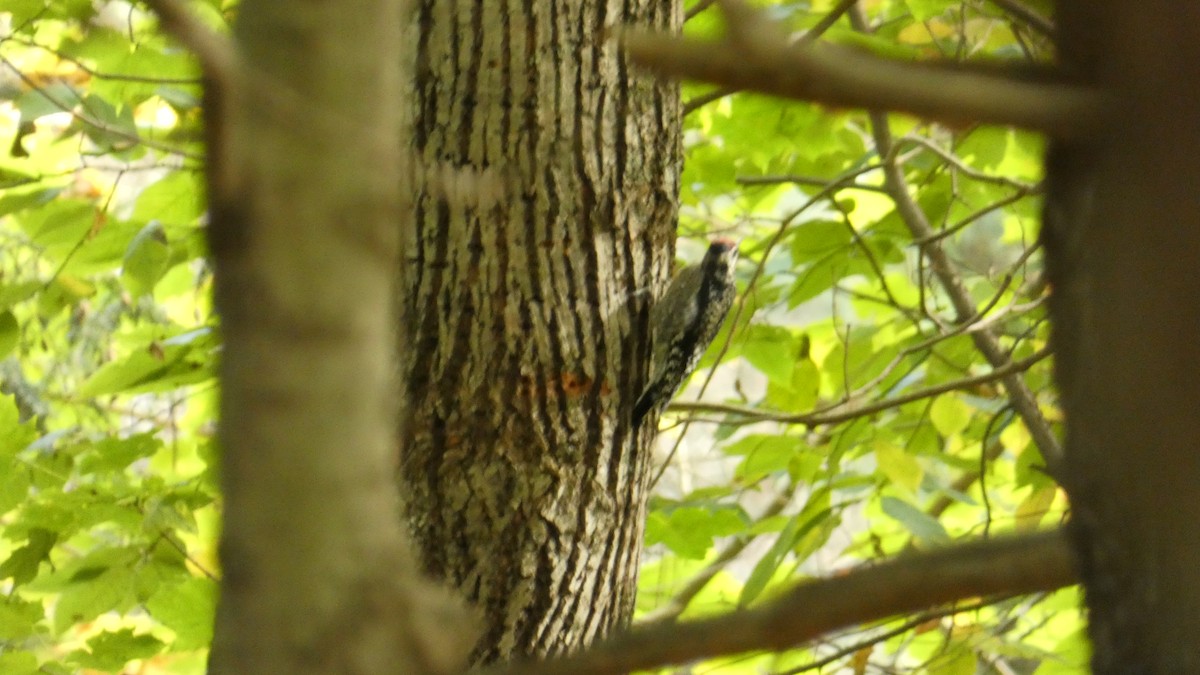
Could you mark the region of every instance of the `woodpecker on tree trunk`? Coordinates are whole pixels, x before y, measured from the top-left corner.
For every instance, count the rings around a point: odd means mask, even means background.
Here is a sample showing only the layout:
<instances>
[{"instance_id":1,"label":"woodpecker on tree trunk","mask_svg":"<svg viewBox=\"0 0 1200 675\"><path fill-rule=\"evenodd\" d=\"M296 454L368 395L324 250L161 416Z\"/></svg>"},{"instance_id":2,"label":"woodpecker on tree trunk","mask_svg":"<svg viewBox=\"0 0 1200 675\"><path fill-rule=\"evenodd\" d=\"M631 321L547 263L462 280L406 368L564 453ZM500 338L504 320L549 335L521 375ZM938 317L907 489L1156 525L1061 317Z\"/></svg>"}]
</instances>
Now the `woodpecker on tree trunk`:
<instances>
[{"instance_id":1,"label":"woodpecker on tree trunk","mask_svg":"<svg viewBox=\"0 0 1200 675\"><path fill-rule=\"evenodd\" d=\"M637 429L651 411L661 412L694 368L716 335L731 307L736 294L734 268L738 255L736 242L723 238L712 241L702 261L698 264L684 268L672 279L663 295L651 308L651 333L652 349L649 381L634 407L633 424Z\"/></svg>"}]
</instances>

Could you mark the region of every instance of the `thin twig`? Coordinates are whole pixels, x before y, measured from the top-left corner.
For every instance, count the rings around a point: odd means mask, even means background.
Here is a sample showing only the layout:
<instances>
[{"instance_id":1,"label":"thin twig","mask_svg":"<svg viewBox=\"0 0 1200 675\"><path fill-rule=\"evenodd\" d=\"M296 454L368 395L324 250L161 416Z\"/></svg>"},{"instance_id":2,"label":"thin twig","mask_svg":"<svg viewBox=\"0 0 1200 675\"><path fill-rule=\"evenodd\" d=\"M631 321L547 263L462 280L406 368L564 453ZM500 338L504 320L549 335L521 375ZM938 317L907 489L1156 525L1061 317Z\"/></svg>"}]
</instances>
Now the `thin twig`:
<instances>
[{"instance_id":1,"label":"thin twig","mask_svg":"<svg viewBox=\"0 0 1200 675\"><path fill-rule=\"evenodd\" d=\"M71 64L84 73L96 79L158 84L199 85L201 80L197 77L185 78L170 78L145 76L101 71L92 68L82 61L52 47L27 39L13 35L7 35L4 40L9 41L29 47L39 49L54 55L58 59Z\"/></svg>"},{"instance_id":2,"label":"thin twig","mask_svg":"<svg viewBox=\"0 0 1200 675\"><path fill-rule=\"evenodd\" d=\"M138 134L114 127L93 117L60 99L46 89L40 86L17 68L15 64L0 55L0 62L13 71L26 85L35 90L48 101L60 110L69 114L78 121L111 136L125 140L135 145L142 145L153 149L178 155L192 160L201 160L203 157L174 146L143 137Z\"/></svg>"},{"instance_id":3,"label":"thin twig","mask_svg":"<svg viewBox=\"0 0 1200 675\"><path fill-rule=\"evenodd\" d=\"M1015 180L1006 176L984 173L965 164L961 158L934 143L931 139L913 134L908 134L895 141L897 146L901 147L908 144L915 144L931 152L950 165L959 172L977 181L1007 186L1031 194L1040 192L1041 185Z\"/></svg>"},{"instance_id":4,"label":"thin twig","mask_svg":"<svg viewBox=\"0 0 1200 675\"><path fill-rule=\"evenodd\" d=\"M979 385L999 381L1005 382L1050 356L1051 352L1048 347L1025 359L1018 361L1010 361L986 374L960 379L910 392L906 394L866 404L845 403L835 406L828 412L816 412L797 414L773 413L756 408L726 404L695 402L676 402L671 405L671 411L694 413L717 413L740 416L754 422L766 421L813 426L841 423L954 391L973 388Z\"/></svg>"},{"instance_id":5,"label":"thin twig","mask_svg":"<svg viewBox=\"0 0 1200 675\"><path fill-rule=\"evenodd\" d=\"M827 188L832 184L831 180L816 177L793 175L766 175L762 176L736 176L736 184L750 186L775 185L787 183L812 187ZM860 190L872 192L887 192L884 188L880 186L858 183L851 183L838 188L849 190Z\"/></svg>"}]
</instances>

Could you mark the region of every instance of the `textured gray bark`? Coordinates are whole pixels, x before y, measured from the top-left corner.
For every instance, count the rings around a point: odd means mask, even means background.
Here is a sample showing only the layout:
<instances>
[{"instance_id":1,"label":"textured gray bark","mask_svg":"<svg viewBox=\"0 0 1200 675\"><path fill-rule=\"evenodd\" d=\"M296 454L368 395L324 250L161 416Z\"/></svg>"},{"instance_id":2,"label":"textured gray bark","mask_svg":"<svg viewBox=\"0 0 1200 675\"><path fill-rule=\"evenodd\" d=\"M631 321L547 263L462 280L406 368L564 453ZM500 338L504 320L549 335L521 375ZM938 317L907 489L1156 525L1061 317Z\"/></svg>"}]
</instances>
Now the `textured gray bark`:
<instances>
[{"instance_id":1,"label":"textured gray bark","mask_svg":"<svg viewBox=\"0 0 1200 675\"><path fill-rule=\"evenodd\" d=\"M216 272L216 300L224 333L220 427L224 520L221 547L223 578L209 671L215 675L257 673L372 675L389 672L419 675L447 672L465 660L471 633L469 621L413 573L412 555L396 517L397 504L390 472L393 455L390 301L397 245L400 152L396 138L401 79L398 69L401 13L396 0L290 4L248 0L239 6L239 72L210 73L206 105L209 137L210 245Z\"/></svg>"},{"instance_id":2,"label":"textured gray bark","mask_svg":"<svg viewBox=\"0 0 1200 675\"><path fill-rule=\"evenodd\" d=\"M1045 232L1051 281L1058 372L1068 424L1064 482L1071 496L1075 547L1079 553L1089 609L1095 674L1200 673L1200 450L1200 351L1196 338L1200 317L1197 263L1200 259L1200 213L1196 202L1200 173L1200 5L1193 2L1076 0L1060 3L1059 20L1063 60L1073 73L1113 95L1107 133L1092 142L1055 146L1049 158Z\"/></svg>"},{"instance_id":3,"label":"textured gray bark","mask_svg":"<svg viewBox=\"0 0 1200 675\"><path fill-rule=\"evenodd\" d=\"M402 232L400 327L410 349L399 363L405 421L401 425L399 481L405 512L428 572L460 589L485 614L486 632L473 655L477 662L569 651L627 621L632 613L646 496L647 438L632 436L628 416L646 372L648 293L635 293L665 279L671 256L680 163L678 88L632 74L605 32L623 24L675 31L682 17L678 1L535 0L471 3L420 1L414 31L417 71L412 111L416 162L426 174L414 189L415 227Z\"/></svg>"}]
</instances>

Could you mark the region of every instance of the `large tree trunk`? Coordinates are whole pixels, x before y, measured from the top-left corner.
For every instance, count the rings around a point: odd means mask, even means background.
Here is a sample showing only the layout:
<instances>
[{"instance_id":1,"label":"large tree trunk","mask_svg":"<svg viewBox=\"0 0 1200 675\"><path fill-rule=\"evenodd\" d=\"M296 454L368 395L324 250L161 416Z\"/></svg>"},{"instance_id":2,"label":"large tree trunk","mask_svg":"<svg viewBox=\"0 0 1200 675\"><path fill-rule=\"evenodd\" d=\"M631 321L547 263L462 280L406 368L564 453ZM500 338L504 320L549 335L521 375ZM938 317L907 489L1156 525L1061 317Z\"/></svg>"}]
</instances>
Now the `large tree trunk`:
<instances>
[{"instance_id":1,"label":"large tree trunk","mask_svg":"<svg viewBox=\"0 0 1200 675\"><path fill-rule=\"evenodd\" d=\"M648 293L634 293L665 277L671 256L680 162L678 89L631 73L606 32L624 23L675 31L682 20L678 1L535 0L522 3L421 1L417 12L414 153L426 176L414 192L415 228L402 233L401 326L411 350L401 358L402 408L399 481L406 514L427 571L457 587L486 614L486 632L473 655L477 662L568 651L629 620L633 605L646 494L647 438L634 435L628 418L646 369Z\"/></svg>"},{"instance_id":2,"label":"large tree trunk","mask_svg":"<svg viewBox=\"0 0 1200 675\"><path fill-rule=\"evenodd\" d=\"M1200 175L1200 3L1185 1L1076 0L1059 3L1063 61L1076 75L1112 94L1112 113L1105 133L1089 144L1059 145L1051 154L1045 231L1052 282L1058 370L1069 427L1064 481L1071 495L1075 540L1083 566L1096 674L1200 673L1200 353L1195 336L1200 328L1200 210L1197 203Z\"/></svg>"}]
</instances>

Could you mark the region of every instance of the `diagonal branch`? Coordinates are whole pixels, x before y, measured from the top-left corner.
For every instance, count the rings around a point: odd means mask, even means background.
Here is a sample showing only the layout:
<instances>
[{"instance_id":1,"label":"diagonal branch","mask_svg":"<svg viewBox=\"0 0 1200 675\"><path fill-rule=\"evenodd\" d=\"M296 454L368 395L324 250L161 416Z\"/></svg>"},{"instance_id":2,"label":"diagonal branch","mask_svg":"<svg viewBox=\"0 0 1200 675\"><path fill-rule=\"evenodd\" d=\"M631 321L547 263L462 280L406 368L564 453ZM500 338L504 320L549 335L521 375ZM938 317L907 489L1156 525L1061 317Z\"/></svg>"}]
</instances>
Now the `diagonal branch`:
<instances>
[{"instance_id":1,"label":"diagonal branch","mask_svg":"<svg viewBox=\"0 0 1200 675\"><path fill-rule=\"evenodd\" d=\"M861 568L840 576L804 584L756 609L728 614L715 618L673 625L661 625L619 636L578 654L538 664L520 664L510 669L487 671L495 675L605 675L657 668L671 664L751 651L789 649L833 630L968 598L1006 594L1023 594L1056 589L1075 582L1074 563L1065 538L1057 531L1040 534L983 541L930 552L907 555L879 565Z\"/></svg>"},{"instance_id":2,"label":"diagonal branch","mask_svg":"<svg viewBox=\"0 0 1200 675\"><path fill-rule=\"evenodd\" d=\"M759 23L742 22L743 5L727 0L721 6L738 8L738 16L726 16L731 22L746 23L730 33L737 38L714 42L628 30L619 34L621 42L633 61L663 76L706 81L726 88L747 89L784 97L811 100L834 106L900 111L957 125L974 121L1018 126L1043 131L1061 138L1084 138L1096 130L1104 107L1102 97L1095 91L1074 85L1023 80L997 73L966 70L951 63L927 64L903 62L828 44L789 44L777 39L772 29L753 41L749 34Z\"/></svg>"}]
</instances>

